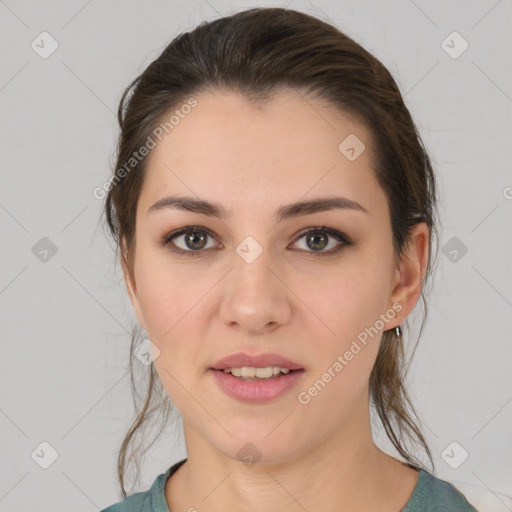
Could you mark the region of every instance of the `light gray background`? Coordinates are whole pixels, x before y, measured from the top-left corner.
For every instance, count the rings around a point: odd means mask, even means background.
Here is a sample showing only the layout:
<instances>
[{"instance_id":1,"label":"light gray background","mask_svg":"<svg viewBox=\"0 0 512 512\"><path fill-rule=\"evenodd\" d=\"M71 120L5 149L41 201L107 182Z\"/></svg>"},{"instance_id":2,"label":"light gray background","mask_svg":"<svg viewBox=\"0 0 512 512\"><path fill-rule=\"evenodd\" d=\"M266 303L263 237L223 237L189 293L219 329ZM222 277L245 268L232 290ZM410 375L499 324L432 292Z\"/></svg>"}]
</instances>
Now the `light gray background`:
<instances>
[{"instance_id":1,"label":"light gray background","mask_svg":"<svg viewBox=\"0 0 512 512\"><path fill-rule=\"evenodd\" d=\"M115 471L117 450L133 414L128 373L129 331L136 322L110 245L98 221L102 205L91 193L109 177L117 135L116 110L122 91L177 34L198 24L246 7L286 3L206 1L90 1L47 2L0 0L2 186L0 190L1 261L0 278L1 335L2 339L0 421L1 436L0 511L95 511L119 500ZM438 476L479 497L482 510L512 511L512 419L511 350L512 311L510 214L512 209L511 140L512 75L510 66L512 1L317 1L313 4L296 0L287 6L329 19L381 59L396 78L436 166L441 196L442 231L440 249L455 237L467 248L467 253L440 254L429 320L409 373L409 388L435 457ZM138 490L146 490L157 475L186 454L182 441L171 428L151 449ZM454 59L442 48L443 41L455 30L470 44L463 54ZM30 46L46 30L58 43L58 49L44 60ZM456 470L441 455L454 440L470 455ZM43 262L32 250L43 236L51 240L58 252ZM53 448L59 457L45 470L39 464L50 459ZM447 41L456 52L462 41ZM461 456L461 447L456 446L451 459Z\"/></svg>"}]
</instances>

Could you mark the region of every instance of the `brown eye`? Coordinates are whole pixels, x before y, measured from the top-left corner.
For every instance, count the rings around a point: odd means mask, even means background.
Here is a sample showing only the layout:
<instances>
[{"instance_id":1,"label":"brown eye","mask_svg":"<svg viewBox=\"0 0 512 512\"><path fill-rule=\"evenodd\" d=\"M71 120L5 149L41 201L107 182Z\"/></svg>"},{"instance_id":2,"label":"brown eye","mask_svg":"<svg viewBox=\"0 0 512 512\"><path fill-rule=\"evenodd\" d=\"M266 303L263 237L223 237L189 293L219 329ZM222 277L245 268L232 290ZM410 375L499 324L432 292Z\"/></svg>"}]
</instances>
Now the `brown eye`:
<instances>
[{"instance_id":1,"label":"brown eye","mask_svg":"<svg viewBox=\"0 0 512 512\"><path fill-rule=\"evenodd\" d=\"M172 252L189 256L195 256L200 254L207 245L209 237L213 238L209 231L202 228L190 226L173 232L165 237L162 241L162 245L168 246Z\"/></svg>"},{"instance_id":2,"label":"brown eye","mask_svg":"<svg viewBox=\"0 0 512 512\"><path fill-rule=\"evenodd\" d=\"M331 255L339 253L344 247L352 245L352 242L348 236L336 230L322 226L319 227L310 228L297 238L295 243L304 238L306 248L306 252L311 252L315 256ZM331 242L331 248L328 250L323 250L329 246L331 237L337 242Z\"/></svg>"}]
</instances>

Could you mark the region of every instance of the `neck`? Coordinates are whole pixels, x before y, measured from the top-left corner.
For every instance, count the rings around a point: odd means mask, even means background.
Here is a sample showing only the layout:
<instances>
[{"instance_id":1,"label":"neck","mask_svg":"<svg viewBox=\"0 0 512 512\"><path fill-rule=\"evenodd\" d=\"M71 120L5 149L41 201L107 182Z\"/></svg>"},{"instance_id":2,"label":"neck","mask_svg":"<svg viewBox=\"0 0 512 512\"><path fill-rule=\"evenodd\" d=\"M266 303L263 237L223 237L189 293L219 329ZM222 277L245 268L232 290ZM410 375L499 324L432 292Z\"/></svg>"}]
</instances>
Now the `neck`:
<instances>
[{"instance_id":1,"label":"neck","mask_svg":"<svg viewBox=\"0 0 512 512\"><path fill-rule=\"evenodd\" d=\"M412 470L383 452L373 443L367 406L353 417L349 425L313 448L295 457L276 463L255 464L249 467L242 462L226 456L204 439L191 425L185 424L185 431L188 459L168 481L166 487L166 496L171 512L196 509L202 512L218 512L228 510L279 512L290 508L308 510L335 510L341 512L357 510L398 510L404 506L413 490L416 480L412 480Z\"/></svg>"}]
</instances>

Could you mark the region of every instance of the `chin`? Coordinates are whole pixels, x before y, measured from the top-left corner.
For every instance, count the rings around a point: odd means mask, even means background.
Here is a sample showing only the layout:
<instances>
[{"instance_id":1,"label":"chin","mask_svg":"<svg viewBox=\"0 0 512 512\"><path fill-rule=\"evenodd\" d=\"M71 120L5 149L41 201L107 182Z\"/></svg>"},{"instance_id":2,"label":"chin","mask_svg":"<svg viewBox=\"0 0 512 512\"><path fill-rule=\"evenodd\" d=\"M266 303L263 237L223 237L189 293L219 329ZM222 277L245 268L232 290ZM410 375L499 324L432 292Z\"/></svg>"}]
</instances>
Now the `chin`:
<instances>
[{"instance_id":1,"label":"chin","mask_svg":"<svg viewBox=\"0 0 512 512\"><path fill-rule=\"evenodd\" d=\"M222 446L218 446L219 451L223 452L226 456L236 461L244 463L247 467L251 467L255 465L271 465L287 463L292 460L298 455L297 450L297 443L293 439L285 440L281 437L280 439L272 439L272 433L268 438L264 437L271 431L261 431L253 436L245 434L231 438Z\"/></svg>"},{"instance_id":2,"label":"chin","mask_svg":"<svg viewBox=\"0 0 512 512\"><path fill-rule=\"evenodd\" d=\"M239 449L229 453L228 456L234 460L242 463L249 468L256 466L275 465L283 464L292 461L294 457L285 447L281 447L281 451L277 452L272 448L265 446L255 444L250 441L246 441Z\"/></svg>"}]
</instances>

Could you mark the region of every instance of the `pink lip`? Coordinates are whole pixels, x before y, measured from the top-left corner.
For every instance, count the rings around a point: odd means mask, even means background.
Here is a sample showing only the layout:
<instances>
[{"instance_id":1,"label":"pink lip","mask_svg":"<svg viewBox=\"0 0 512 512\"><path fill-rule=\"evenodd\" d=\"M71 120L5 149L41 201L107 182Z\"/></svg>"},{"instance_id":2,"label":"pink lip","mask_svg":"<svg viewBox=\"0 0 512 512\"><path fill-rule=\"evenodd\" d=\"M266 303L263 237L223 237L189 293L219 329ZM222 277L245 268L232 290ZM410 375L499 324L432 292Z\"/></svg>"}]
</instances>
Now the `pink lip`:
<instances>
[{"instance_id":1,"label":"pink lip","mask_svg":"<svg viewBox=\"0 0 512 512\"><path fill-rule=\"evenodd\" d=\"M257 355L253 355L245 353L235 353L221 359L216 362L211 368L215 370L222 370L227 368L240 367L253 367L260 368L272 366L276 366L293 370L299 370L304 368L301 365L293 361L287 359L277 354L267 353Z\"/></svg>"},{"instance_id":2,"label":"pink lip","mask_svg":"<svg viewBox=\"0 0 512 512\"><path fill-rule=\"evenodd\" d=\"M282 395L298 383L304 372L303 368L266 381L245 381L221 370L208 369L208 371L214 375L219 386L228 396L244 402L261 403L269 401ZM275 366L281 366L276 364Z\"/></svg>"}]
</instances>

